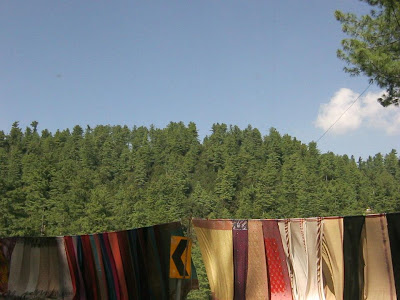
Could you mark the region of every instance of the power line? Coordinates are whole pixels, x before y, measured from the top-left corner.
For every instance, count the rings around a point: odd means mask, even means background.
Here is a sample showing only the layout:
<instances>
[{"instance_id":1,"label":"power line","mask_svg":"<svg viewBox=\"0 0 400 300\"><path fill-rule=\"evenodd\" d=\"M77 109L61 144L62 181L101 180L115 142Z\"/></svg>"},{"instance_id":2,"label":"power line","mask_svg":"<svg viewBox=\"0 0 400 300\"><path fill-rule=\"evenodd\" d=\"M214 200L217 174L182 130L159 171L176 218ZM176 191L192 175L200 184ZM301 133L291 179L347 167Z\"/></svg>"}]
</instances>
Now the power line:
<instances>
[{"instance_id":1,"label":"power line","mask_svg":"<svg viewBox=\"0 0 400 300\"><path fill-rule=\"evenodd\" d=\"M364 90L349 106L337 119L317 140L316 143L318 143L328 132L343 116L359 99L369 88L372 84L371 82Z\"/></svg>"}]
</instances>

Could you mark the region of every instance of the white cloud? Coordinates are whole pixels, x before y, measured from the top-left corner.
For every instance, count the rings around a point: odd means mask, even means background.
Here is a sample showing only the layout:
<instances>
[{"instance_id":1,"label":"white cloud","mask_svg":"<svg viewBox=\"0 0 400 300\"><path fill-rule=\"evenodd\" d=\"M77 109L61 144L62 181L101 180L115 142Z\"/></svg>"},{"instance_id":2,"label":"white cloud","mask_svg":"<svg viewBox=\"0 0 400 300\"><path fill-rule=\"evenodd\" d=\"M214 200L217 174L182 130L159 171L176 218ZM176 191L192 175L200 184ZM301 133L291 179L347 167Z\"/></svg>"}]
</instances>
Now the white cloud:
<instances>
[{"instance_id":1,"label":"white cloud","mask_svg":"<svg viewBox=\"0 0 400 300\"><path fill-rule=\"evenodd\" d=\"M375 93L371 92L364 95L348 109L351 104L356 100L359 95L350 89L342 88L332 97L328 103L321 104L317 118L314 123L316 127L326 130L337 120L344 111L348 110L329 131L335 134L343 134L361 127L367 127L384 130L389 135L396 135L400 134L400 108L395 106L383 107L376 100L381 96L383 92Z\"/></svg>"}]
</instances>

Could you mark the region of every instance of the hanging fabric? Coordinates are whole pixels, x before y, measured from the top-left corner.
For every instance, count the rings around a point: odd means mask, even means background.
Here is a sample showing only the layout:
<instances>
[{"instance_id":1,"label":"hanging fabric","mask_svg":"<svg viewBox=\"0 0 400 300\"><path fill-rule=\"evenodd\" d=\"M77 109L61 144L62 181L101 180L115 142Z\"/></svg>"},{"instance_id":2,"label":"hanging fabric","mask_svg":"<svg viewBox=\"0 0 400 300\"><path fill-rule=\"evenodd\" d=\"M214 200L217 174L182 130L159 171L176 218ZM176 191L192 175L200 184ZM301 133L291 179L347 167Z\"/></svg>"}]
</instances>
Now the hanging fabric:
<instances>
[{"instance_id":1,"label":"hanging fabric","mask_svg":"<svg viewBox=\"0 0 400 300\"><path fill-rule=\"evenodd\" d=\"M363 299L378 300L393 300L397 299L392 268L391 264L392 260L389 246L390 248L386 217L383 215L377 215L373 216L367 216L365 219L365 237L363 241L363 248L365 265L364 270L364 292Z\"/></svg>"},{"instance_id":2,"label":"hanging fabric","mask_svg":"<svg viewBox=\"0 0 400 300\"><path fill-rule=\"evenodd\" d=\"M388 225L388 231L390 242L391 255L392 263L392 267L394 275L394 279L396 288L396 294L400 296L400 254L399 256L400 250L400 214L387 214L386 217Z\"/></svg>"},{"instance_id":3,"label":"hanging fabric","mask_svg":"<svg viewBox=\"0 0 400 300\"><path fill-rule=\"evenodd\" d=\"M148 227L124 231L76 236L25 238L0 238L0 298L13 299L72 299L76 300L93 299L119 300L142 299L174 299L177 292L177 279L169 279L170 245L172 235L183 236L181 223L175 222ZM196 271L191 261L192 277L182 281L181 296L185 297L191 289L199 288Z\"/></svg>"},{"instance_id":4,"label":"hanging fabric","mask_svg":"<svg viewBox=\"0 0 400 300\"><path fill-rule=\"evenodd\" d=\"M291 281L289 277L288 265L291 269L291 264L288 250L289 240L289 229L284 222L279 222L279 228L277 220L262 220L263 228L263 234L265 245L265 252L267 260L267 264L269 280L269 289L271 300L287 300L292 299ZM280 229L284 230L280 233Z\"/></svg>"},{"instance_id":5,"label":"hanging fabric","mask_svg":"<svg viewBox=\"0 0 400 300\"><path fill-rule=\"evenodd\" d=\"M66 258L64 244L62 238L17 238L10 260L10 269L9 273L7 297L11 298L36 299L52 298L59 299L73 299L74 295L70 272Z\"/></svg>"},{"instance_id":6,"label":"hanging fabric","mask_svg":"<svg viewBox=\"0 0 400 300\"><path fill-rule=\"evenodd\" d=\"M213 299L228 300L232 300L234 297L234 275L233 252L233 241L232 228L233 224L231 220L205 220L193 219L193 223L208 278Z\"/></svg>"},{"instance_id":7,"label":"hanging fabric","mask_svg":"<svg viewBox=\"0 0 400 300\"><path fill-rule=\"evenodd\" d=\"M248 270L248 220L234 220L233 223L232 233L233 235L233 248L234 270L234 299L236 300L245 299L246 295L247 272Z\"/></svg>"},{"instance_id":8,"label":"hanging fabric","mask_svg":"<svg viewBox=\"0 0 400 300\"><path fill-rule=\"evenodd\" d=\"M323 219L322 244L322 266L323 278L324 292L326 300L343 300L344 269L343 254L343 218L339 217L329 218Z\"/></svg>"},{"instance_id":9,"label":"hanging fabric","mask_svg":"<svg viewBox=\"0 0 400 300\"><path fill-rule=\"evenodd\" d=\"M364 228L365 216L355 216L353 217L344 217L343 223L344 223L343 249L344 265L344 291L343 300L350 300L361 299L364 285L364 261L362 249L362 240L365 234Z\"/></svg>"},{"instance_id":10,"label":"hanging fabric","mask_svg":"<svg viewBox=\"0 0 400 300\"><path fill-rule=\"evenodd\" d=\"M263 225L261 220L248 220L248 259L246 293L246 297L243 299L256 299L265 300L270 299L269 294L268 278L266 258L265 251L265 247L263 233Z\"/></svg>"}]
</instances>

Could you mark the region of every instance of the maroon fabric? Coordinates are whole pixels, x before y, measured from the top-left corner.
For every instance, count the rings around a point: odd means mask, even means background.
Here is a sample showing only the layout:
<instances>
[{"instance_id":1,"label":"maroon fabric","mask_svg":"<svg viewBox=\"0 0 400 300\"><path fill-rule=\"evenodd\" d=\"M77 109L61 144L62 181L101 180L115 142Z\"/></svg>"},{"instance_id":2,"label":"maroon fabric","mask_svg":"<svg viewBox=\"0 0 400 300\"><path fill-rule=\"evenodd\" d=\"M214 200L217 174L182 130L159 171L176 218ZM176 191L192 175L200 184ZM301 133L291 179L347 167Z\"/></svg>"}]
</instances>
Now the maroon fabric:
<instances>
[{"instance_id":1,"label":"maroon fabric","mask_svg":"<svg viewBox=\"0 0 400 300\"><path fill-rule=\"evenodd\" d=\"M84 258L83 262L84 264L84 277L85 283L88 288L86 291L89 299L100 299L99 294L97 290L98 285L96 279L97 278L95 268L95 264L91 247L90 239L88 235L82 235L81 237L83 254Z\"/></svg>"},{"instance_id":2,"label":"maroon fabric","mask_svg":"<svg viewBox=\"0 0 400 300\"><path fill-rule=\"evenodd\" d=\"M232 229L233 243L234 274L234 299L236 300L245 299L246 291L247 274L248 266L248 224L247 220L234 220Z\"/></svg>"}]
</instances>

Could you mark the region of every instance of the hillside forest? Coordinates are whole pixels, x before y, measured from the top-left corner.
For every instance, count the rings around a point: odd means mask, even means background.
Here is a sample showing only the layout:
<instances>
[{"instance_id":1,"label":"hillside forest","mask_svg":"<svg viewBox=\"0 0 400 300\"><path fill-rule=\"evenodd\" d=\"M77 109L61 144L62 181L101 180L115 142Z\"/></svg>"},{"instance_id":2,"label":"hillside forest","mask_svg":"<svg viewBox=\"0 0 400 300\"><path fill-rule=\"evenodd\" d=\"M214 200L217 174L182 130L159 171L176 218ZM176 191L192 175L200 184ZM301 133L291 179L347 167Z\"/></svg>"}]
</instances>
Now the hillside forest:
<instances>
[{"instance_id":1,"label":"hillside forest","mask_svg":"<svg viewBox=\"0 0 400 300\"><path fill-rule=\"evenodd\" d=\"M377 153L364 159L320 152L315 142L305 144L295 138L271 128L265 135L250 126L244 129L224 124L214 124L209 135L200 141L195 123L170 123L164 128L99 125L93 128L76 126L72 129L58 130L54 133L46 129L38 132L38 122L34 121L29 127L22 129L16 121L8 133L0 130L0 236L46 236L79 234L128 229L179 220L188 227L190 217L215 218L278 218L365 214L367 209L377 213L400 211L400 164L396 149L386 154ZM208 292L207 282L198 247L194 244L193 256L202 288L190 294L189 299L206 299Z\"/></svg>"}]
</instances>

